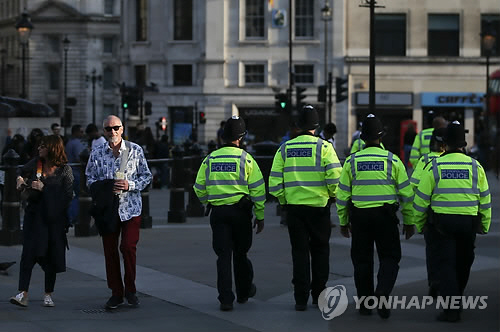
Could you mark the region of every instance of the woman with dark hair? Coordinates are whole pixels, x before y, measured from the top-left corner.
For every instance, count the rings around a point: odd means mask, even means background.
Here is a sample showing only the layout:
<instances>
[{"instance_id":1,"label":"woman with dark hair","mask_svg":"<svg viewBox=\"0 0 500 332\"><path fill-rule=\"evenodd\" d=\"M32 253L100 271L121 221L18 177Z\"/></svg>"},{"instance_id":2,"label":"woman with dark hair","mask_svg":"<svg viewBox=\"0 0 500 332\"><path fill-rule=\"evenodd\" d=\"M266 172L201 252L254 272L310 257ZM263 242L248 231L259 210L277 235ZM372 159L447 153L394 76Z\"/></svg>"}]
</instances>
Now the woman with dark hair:
<instances>
[{"instance_id":1,"label":"woman with dark hair","mask_svg":"<svg viewBox=\"0 0 500 332\"><path fill-rule=\"evenodd\" d=\"M11 303L25 307L28 306L28 291L33 267L37 262L45 272L45 293L42 304L47 307L53 307L54 303L51 296L56 280L56 273L66 271L65 256L65 250L67 246L67 240L66 236L68 224L67 212L72 196L73 175L71 169L67 164L67 159L62 139L57 135L42 136L38 149L38 156L27 163L21 170L21 174L17 179L17 189L22 191L21 196L27 200L23 225L23 248L20 265L19 289L20 293L10 299Z\"/></svg>"}]
</instances>

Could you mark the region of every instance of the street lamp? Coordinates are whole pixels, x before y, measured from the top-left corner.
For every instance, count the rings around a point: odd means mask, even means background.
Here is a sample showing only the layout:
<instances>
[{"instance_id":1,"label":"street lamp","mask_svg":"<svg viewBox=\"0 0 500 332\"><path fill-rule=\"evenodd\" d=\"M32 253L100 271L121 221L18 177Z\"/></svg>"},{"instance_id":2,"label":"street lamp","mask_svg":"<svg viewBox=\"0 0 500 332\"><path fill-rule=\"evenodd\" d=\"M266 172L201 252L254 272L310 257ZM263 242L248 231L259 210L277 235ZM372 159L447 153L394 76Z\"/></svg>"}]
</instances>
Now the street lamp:
<instances>
[{"instance_id":1,"label":"street lamp","mask_svg":"<svg viewBox=\"0 0 500 332\"><path fill-rule=\"evenodd\" d=\"M330 6L329 8L328 0L326 0L324 6L321 10L321 17L324 22L324 74L325 88L328 87L328 91L331 91L331 80L329 80L328 69L328 22L332 20L332 12ZM325 97L325 112L327 109L327 103L328 105L328 122L331 122L331 100L327 101Z\"/></svg>"},{"instance_id":2,"label":"street lamp","mask_svg":"<svg viewBox=\"0 0 500 332\"><path fill-rule=\"evenodd\" d=\"M2 48L0 51L1 63L1 73L0 71L1 79L1 92L2 96L5 96L6 95L5 86L5 80L6 70L5 72L6 60L7 50Z\"/></svg>"},{"instance_id":3,"label":"street lamp","mask_svg":"<svg viewBox=\"0 0 500 332\"><path fill-rule=\"evenodd\" d=\"M26 9L21 15L18 21L15 26L18 33L19 39L22 49L22 92L20 96L22 98L27 98L26 89L25 87L26 77L25 73L26 51L33 28L34 28L30 20L30 17Z\"/></svg>"},{"instance_id":4,"label":"street lamp","mask_svg":"<svg viewBox=\"0 0 500 332\"><path fill-rule=\"evenodd\" d=\"M96 124L96 111L95 96L96 84L97 82L101 82L102 78L102 76L100 75L96 75L96 69L93 69L91 75L87 75L86 78L86 82L90 81L92 84L92 123Z\"/></svg>"},{"instance_id":5,"label":"street lamp","mask_svg":"<svg viewBox=\"0 0 500 332\"><path fill-rule=\"evenodd\" d=\"M64 127L72 125L68 122L67 116L68 118L69 114L66 113L69 112L67 108L67 71L68 63L67 58L70 42L66 35L62 42L63 46L64 56L64 89L63 98L64 98L63 102L64 108L63 112L62 117L64 121L62 121Z\"/></svg>"}]
</instances>

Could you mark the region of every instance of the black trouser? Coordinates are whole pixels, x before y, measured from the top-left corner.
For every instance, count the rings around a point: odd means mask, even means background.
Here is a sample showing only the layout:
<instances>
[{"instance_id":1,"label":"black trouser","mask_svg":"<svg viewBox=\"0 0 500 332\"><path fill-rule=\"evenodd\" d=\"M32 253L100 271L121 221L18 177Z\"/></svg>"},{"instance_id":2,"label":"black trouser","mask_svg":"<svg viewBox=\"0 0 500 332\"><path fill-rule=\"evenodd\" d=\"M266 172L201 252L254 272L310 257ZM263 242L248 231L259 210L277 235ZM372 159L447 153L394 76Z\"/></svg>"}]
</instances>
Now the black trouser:
<instances>
[{"instance_id":1,"label":"black trouser","mask_svg":"<svg viewBox=\"0 0 500 332\"><path fill-rule=\"evenodd\" d=\"M329 276L329 242L331 231L329 208L325 207L322 208L297 205L287 205L287 219L289 235L292 249L293 273L294 296L297 304L306 304L308 300L310 291L314 301L317 301L319 295L324 289Z\"/></svg>"},{"instance_id":2,"label":"black trouser","mask_svg":"<svg viewBox=\"0 0 500 332\"><path fill-rule=\"evenodd\" d=\"M384 206L379 208L368 208L360 209L354 208L351 217L351 230L352 234L351 257L354 268L354 278L358 297L375 295L386 296L390 295L396 281L399 269L399 264L401 257L401 249L397 219L394 212ZM379 268L377 276L377 285L375 291L373 278L374 270L374 243L376 247L379 260Z\"/></svg>"},{"instance_id":3,"label":"black trouser","mask_svg":"<svg viewBox=\"0 0 500 332\"><path fill-rule=\"evenodd\" d=\"M435 214L435 221L434 236L438 258L438 262L440 270L438 275L440 280L439 287L440 295L445 296L462 296L467 284L474 259L474 253L477 223L475 216Z\"/></svg>"},{"instance_id":4,"label":"black trouser","mask_svg":"<svg viewBox=\"0 0 500 332\"><path fill-rule=\"evenodd\" d=\"M428 286L438 289L439 281L439 270L438 251L436 247L436 231L432 223L427 223L426 229L423 233L426 245L425 251L426 253L426 262L427 272Z\"/></svg>"},{"instance_id":5,"label":"black trouser","mask_svg":"<svg viewBox=\"0 0 500 332\"><path fill-rule=\"evenodd\" d=\"M18 290L28 292L33 268L37 262L43 269L45 273L45 293L53 293L56 280L56 274L55 270L52 265L45 262L45 258L37 257L27 254L23 251L20 263L20 268L19 285Z\"/></svg>"},{"instance_id":6,"label":"black trouser","mask_svg":"<svg viewBox=\"0 0 500 332\"><path fill-rule=\"evenodd\" d=\"M219 294L218 298L221 303L228 304L233 302L235 297L232 288L231 255L234 266L234 273L236 293L238 298L243 298L247 297L251 287L253 278L253 269L251 261L246 257L252 243L252 218L251 214L235 205L226 205L224 206L213 206L211 214L210 221L213 234L213 239L212 243L214 251L218 257L217 262L217 287Z\"/></svg>"}]
</instances>

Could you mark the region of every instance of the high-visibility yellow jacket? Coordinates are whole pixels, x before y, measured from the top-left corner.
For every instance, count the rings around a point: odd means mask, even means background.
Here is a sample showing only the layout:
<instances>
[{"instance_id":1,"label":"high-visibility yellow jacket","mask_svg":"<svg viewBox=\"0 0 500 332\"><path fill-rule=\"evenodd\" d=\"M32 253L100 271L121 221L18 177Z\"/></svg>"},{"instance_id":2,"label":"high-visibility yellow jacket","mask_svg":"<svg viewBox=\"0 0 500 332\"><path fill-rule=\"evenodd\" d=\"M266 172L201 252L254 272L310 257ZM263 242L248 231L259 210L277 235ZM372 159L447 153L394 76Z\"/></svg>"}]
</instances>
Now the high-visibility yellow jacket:
<instances>
[{"instance_id":1,"label":"high-visibility yellow jacket","mask_svg":"<svg viewBox=\"0 0 500 332\"><path fill-rule=\"evenodd\" d=\"M215 206L226 205L231 205L237 203L244 195L248 195L251 200L254 204L254 211L256 218L260 220L264 219L264 206L266 198L265 193L265 183L262 174L258 165L252 156L245 151L237 147L229 146L225 146L213 152L204 159L197 174L196 180L193 187L196 194L203 204L209 203Z\"/></svg>"},{"instance_id":2,"label":"high-visibility yellow jacket","mask_svg":"<svg viewBox=\"0 0 500 332\"><path fill-rule=\"evenodd\" d=\"M410 179L410 182L412 186L414 191L416 190L420 181L421 172L422 172L424 168L427 164L429 162L436 158L442 154L442 152L438 152L432 151L431 152L420 157L415 167Z\"/></svg>"},{"instance_id":3,"label":"high-visibility yellow jacket","mask_svg":"<svg viewBox=\"0 0 500 332\"><path fill-rule=\"evenodd\" d=\"M274 157L269 179L269 193L278 198L280 204L284 204L303 205L315 207L323 207L327 205L329 197L335 197L335 192L339 179L341 169L341 165L332 144L317 137L310 135L301 135L296 138L283 143L276 153Z\"/></svg>"},{"instance_id":4,"label":"high-visibility yellow jacket","mask_svg":"<svg viewBox=\"0 0 500 332\"><path fill-rule=\"evenodd\" d=\"M343 167L337 192L336 198L337 211L340 221L340 225L344 226L349 223L348 214L348 205L350 200L356 208L370 208L383 206L385 203L392 204L401 202L404 224L413 224L411 202L413 194L407 175L405 167L400 159L392 153L379 147L370 146L348 157Z\"/></svg>"},{"instance_id":5,"label":"high-visibility yellow jacket","mask_svg":"<svg viewBox=\"0 0 500 332\"><path fill-rule=\"evenodd\" d=\"M415 224L420 232L427 221L427 212L430 207L435 213L480 216L484 232L488 232L491 221L491 197L487 180L483 167L474 159L462 153L446 153L439 157L432 160L423 170L420 177L420 182L417 188L413 205L415 216Z\"/></svg>"},{"instance_id":6,"label":"high-visibility yellow jacket","mask_svg":"<svg viewBox=\"0 0 500 332\"><path fill-rule=\"evenodd\" d=\"M421 156L430 152L430 142L434 128L428 128L423 130L415 136L411 151L409 160L413 167L415 167L418 161Z\"/></svg>"},{"instance_id":7,"label":"high-visibility yellow jacket","mask_svg":"<svg viewBox=\"0 0 500 332\"><path fill-rule=\"evenodd\" d=\"M365 141L360 138L357 138L353 143L351 149L350 154L352 154L361 150L364 149L366 144ZM382 142L381 145L381 146L384 150L385 148L385 147Z\"/></svg>"}]
</instances>

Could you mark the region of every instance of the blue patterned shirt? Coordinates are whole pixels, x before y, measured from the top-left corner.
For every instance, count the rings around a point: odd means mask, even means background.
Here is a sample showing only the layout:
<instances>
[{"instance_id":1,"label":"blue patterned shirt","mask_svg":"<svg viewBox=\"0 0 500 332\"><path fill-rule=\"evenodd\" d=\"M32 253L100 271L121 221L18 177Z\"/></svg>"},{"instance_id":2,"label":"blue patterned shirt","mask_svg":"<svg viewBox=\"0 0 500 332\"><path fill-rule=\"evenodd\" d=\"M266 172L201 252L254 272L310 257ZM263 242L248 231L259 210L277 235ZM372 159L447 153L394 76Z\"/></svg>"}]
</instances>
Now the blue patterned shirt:
<instances>
[{"instance_id":1,"label":"blue patterned shirt","mask_svg":"<svg viewBox=\"0 0 500 332\"><path fill-rule=\"evenodd\" d=\"M142 203L140 191L144 189L151 182L152 176L150 171L142 149L139 145L130 142L130 149L124 173L129 185L129 190L120 194L119 203L119 214L121 221L125 221L129 220L133 217L141 215L142 207ZM108 144L101 145L92 150L86 169L87 183L88 188L93 183L100 180L113 179L116 172L119 171L125 144L123 140L119 151L120 155L115 159L112 149Z\"/></svg>"}]
</instances>

